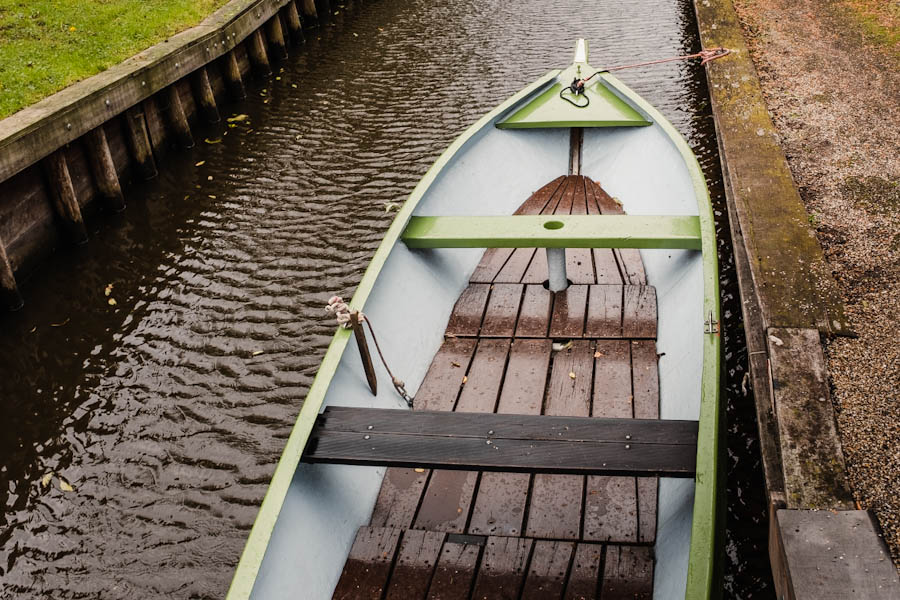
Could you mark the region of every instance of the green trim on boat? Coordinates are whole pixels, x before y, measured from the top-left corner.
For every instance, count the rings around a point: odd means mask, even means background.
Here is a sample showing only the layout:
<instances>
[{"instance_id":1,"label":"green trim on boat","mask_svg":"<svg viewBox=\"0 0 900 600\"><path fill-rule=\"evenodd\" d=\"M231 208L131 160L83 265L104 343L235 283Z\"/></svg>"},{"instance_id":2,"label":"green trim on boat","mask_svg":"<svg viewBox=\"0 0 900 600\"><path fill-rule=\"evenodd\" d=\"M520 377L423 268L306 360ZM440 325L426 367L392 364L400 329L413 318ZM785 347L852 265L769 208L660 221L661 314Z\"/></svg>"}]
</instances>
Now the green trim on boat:
<instances>
[{"instance_id":1,"label":"green trim on boat","mask_svg":"<svg viewBox=\"0 0 900 600\"><path fill-rule=\"evenodd\" d=\"M624 248L701 250L700 221L697 216L567 215L517 215L513 216L437 217L412 217L401 238L409 248L523 248L527 247L548 248Z\"/></svg>"},{"instance_id":2,"label":"green trim on boat","mask_svg":"<svg viewBox=\"0 0 900 600\"><path fill-rule=\"evenodd\" d=\"M328 348L311 386L280 458L233 577L226 600L244 600L249 598L286 495L331 381L352 334L350 330L338 328ZM561 71L553 70L511 97L473 124L450 145L422 178L399 211L371 260L350 303L353 309L362 310L387 259L416 207L442 170L470 139L493 120L519 102L549 84Z\"/></svg>"}]
</instances>

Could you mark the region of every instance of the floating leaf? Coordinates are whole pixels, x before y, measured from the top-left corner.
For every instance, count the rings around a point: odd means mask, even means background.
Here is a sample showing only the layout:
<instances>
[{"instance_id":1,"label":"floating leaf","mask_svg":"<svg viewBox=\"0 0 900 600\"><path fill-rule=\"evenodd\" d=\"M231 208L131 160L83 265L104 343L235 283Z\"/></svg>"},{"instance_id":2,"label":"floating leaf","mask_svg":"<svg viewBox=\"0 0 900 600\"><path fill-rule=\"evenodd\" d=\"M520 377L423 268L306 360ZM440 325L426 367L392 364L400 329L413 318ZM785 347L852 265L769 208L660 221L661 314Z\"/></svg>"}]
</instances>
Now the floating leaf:
<instances>
[{"instance_id":1,"label":"floating leaf","mask_svg":"<svg viewBox=\"0 0 900 600\"><path fill-rule=\"evenodd\" d=\"M41 480L41 486L43 487L47 487L50 483L53 476L53 472L49 472L44 475Z\"/></svg>"},{"instance_id":2,"label":"floating leaf","mask_svg":"<svg viewBox=\"0 0 900 600\"><path fill-rule=\"evenodd\" d=\"M221 138L213 140L209 139L210 138L205 138L204 141L208 144L217 144L222 142L222 140Z\"/></svg>"},{"instance_id":3,"label":"floating leaf","mask_svg":"<svg viewBox=\"0 0 900 600\"><path fill-rule=\"evenodd\" d=\"M203 159L195 164L196 167L199 167L205 164L205 162Z\"/></svg>"},{"instance_id":4,"label":"floating leaf","mask_svg":"<svg viewBox=\"0 0 900 600\"><path fill-rule=\"evenodd\" d=\"M207 196L211 199L216 199L216 195L213 195L211 194Z\"/></svg>"},{"instance_id":5,"label":"floating leaf","mask_svg":"<svg viewBox=\"0 0 900 600\"><path fill-rule=\"evenodd\" d=\"M298 88L297 84L292 83L291 86L292 88L296 89Z\"/></svg>"},{"instance_id":6,"label":"floating leaf","mask_svg":"<svg viewBox=\"0 0 900 600\"><path fill-rule=\"evenodd\" d=\"M208 176L208 181L212 181L213 180L213 176L211 175Z\"/></svg>"},{"instance_id":7,"label":"floating leaf","mask_svg":"<svg viewBox=\"0 0 900 600\"><path fill-rule=\"evenodd\" d=\"M385 207L385 212L388 213L399 208L400 204L396 202L386 202L384 203Z\"/></svg>"},{"instance_id":8,"label":"floating leaf","mask_svg":"<svg viewBox=\"0 0 900 600\"><path fill-rule=\"evenodd\" d=\"M110 283L108 284L107 284L104 291L104 295L108 297L110 296L114 286L114 284Z\"/></svg>"},{"instance_id":9,"label":"floating leaf","mask_svg":"<svg viewBox=\"0 0 900 600\"><path fill-rule=\"evenodd\" d=\"M60 489L65 492L72 492L75 490L74 489L69 483L64 480L60 478Z\"/></svg>"},{"instance_id":10,"label":"floating leaf","mask_svg":"<svg viewBox=\"0 0 900 600\"><path fill-rule=\"evenodd\" d=\"M71 317L67 317L63 322L57 323L51 323L50 326L53 327L60 327L68 323Z\"/></svg>"},{"instance_id":11,"label":"floating leaf","mask_svg":"<svg viewBox=\"0 0 900 600\"><path fill-rule=\"evenodd\" d=\"M117 305L117 301L113 298L111 296L108 300L108 304L111 306L115 306Z\"/></svg>"},{"instance_id":12,"label":"floating leaf","mask_svg":"<svg viewBox=\"0 0 900 600\"><path fill-rule=\"evenodd\" d=\"M265 352L262 350L257 350L252 352L252 356L257 356L262 354Z\"/></svg>"},{"instance_id":13,"label":"floating leaf","mask_svg":"<svg viewBox=\"0 0 900 600\"><path fill-rule=\"evenodd\" d=\"M351 34L355 37L358 37L358 34L356 33Z\"/></svg>"},{"instance_id":14,"label":"floating leaf","mask_svg":"<svg viewBox=\"0 0 900 600\"><path fill-rule=\"evenodd\" d=\"M281 77L280 76L276 76L275 79L276 81L280 81L281 79Z\"/></svg>"}]
</instances>

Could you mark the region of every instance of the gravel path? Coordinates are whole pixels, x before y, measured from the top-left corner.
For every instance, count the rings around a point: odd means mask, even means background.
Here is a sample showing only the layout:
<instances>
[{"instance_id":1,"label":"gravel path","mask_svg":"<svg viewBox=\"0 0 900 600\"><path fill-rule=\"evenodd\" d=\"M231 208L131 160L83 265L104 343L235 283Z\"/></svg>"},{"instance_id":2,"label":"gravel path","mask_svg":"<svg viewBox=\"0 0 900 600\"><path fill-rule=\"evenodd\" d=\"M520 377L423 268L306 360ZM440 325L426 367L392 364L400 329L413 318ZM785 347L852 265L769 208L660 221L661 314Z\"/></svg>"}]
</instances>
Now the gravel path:
<instances>
[{"instance_id":1,"label":"gravel path","mask_svg":"<svg viewBox=\"0 0 900 600\"><path fill-rule=\"evenodd\" d=\"M845 301L850 321L860 336L856 339L840 338L829 342L826 352L839 428L854 495L861 506L876 512L896 565L900 569L900 49L895 45L869 46L853 18L853 9L845 3L804 0L735 0L762 84L764 95L779 134L797 185Z\"/></svg>"}]
</instances>

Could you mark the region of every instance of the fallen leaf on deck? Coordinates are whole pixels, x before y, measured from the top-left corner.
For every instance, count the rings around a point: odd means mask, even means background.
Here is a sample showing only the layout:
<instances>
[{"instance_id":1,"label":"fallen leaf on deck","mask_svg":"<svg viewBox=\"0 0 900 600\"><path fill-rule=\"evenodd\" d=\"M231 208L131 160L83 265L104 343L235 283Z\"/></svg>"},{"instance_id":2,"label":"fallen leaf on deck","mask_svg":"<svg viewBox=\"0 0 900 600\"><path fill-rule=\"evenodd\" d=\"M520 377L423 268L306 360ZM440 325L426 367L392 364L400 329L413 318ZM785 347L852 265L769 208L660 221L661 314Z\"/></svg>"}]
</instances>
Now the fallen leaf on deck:
<instances>
[{"instance_id":1,"label":"fallen leaf on deck","mask_svg":"<svg viewBox=\"0 0 900 600\"><path fill-rule=\"evenodd\" d=\"M576 374L573 372L569 372L569 377L574 380L575 378L576 380Z\"/></svg>"},{"instance_id":2,"label":"fallen leaf on deck","mask_svg":"<svg viewBox=\"0 0 900 600\"><path fill-rule=\"evenodd\" d=\"M467 381L467 376L463 376L462 381L462 382L464 385Z\"/></svg>"},{"instance_id":3,"label":"fallen leaf on deck","mask_svg":"<svg viewBox=\"0 0 900 600\"><path fill-rule=\"evenodd\" d=\"M451 365L458 368L461 367L460 363L459 363L455 361L451 361Z\"/></svg>"},{"instance_id":4,"label":"fallen leaf on deck","mask_svg":"<svg viewBox=\"0 0 900 600\"><path fill-rule=\"evenodd\" d=\"M425 471L425 469L423 468L416 468L413 470L417 473L424 473Z\"/></svg>"},{"instance_id":5,"label":"fallen leaf on deck","mask_svg":"<svg viewBox=\"0 0 900 600\"><path fill-rule=\"evenodd\" d=\"M601 352L597 351L596 350L593 356L595 357L593 358L599 358L605 355Z\"/></svg>"}]
</instances>

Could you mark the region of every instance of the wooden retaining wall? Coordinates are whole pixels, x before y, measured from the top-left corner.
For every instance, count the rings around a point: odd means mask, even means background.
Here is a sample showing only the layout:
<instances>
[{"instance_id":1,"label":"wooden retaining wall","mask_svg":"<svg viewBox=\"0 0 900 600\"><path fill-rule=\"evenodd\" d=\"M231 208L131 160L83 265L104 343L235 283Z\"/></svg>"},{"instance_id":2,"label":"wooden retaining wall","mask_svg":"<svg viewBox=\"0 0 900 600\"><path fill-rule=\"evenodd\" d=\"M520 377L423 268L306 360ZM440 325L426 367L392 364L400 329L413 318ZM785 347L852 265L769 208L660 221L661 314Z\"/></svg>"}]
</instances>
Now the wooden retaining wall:
<instances>
[{"instance_id":1,"label":"wooden retaining wall","mask_svg":"<svg viewBox=\"0 0 900 600\"><path fill-rule=\"evenodd\" d=\"M249 77L272 75L271 61L286 58L289 47L304 42L304 29L326 22L331 14L330 0L233 0L198 25L140 53L113 68L71 86L0 122L0 309L18 309L24 304L16 283L58 247L89 241L84 219L102 211L124 211L128 184L156 177L170 149L194 145L193 132L199 124L220 121L220 107L246 97L245 82Z\"/></svg>"}]
</instances>

